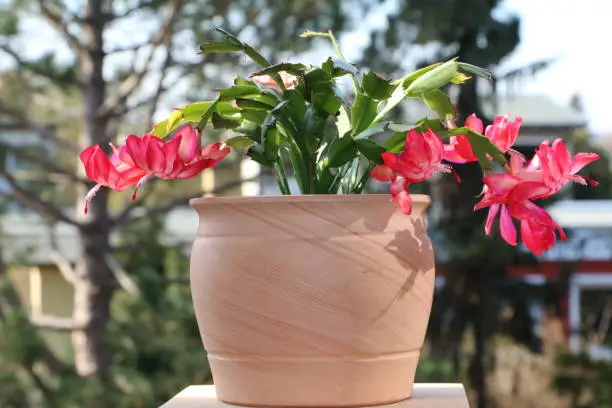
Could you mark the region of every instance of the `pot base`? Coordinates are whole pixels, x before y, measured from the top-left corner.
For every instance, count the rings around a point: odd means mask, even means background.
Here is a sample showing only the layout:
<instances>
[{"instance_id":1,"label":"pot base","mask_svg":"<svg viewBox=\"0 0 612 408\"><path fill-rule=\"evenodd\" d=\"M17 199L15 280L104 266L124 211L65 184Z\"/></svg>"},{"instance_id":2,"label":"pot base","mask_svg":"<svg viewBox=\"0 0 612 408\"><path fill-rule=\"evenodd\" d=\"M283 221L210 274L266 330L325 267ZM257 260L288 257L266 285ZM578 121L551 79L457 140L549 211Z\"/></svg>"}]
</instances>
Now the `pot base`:
<instances>
[{"instance_id":1,"label":"pot base","mask_svg":"<svg viewBox=\"0 0 612 408\"><path fill-rule=\"evenodd\" d=\"M411 352L396 353L375 357L279 357L273 358L263 357L253 358L229 357L209 355L209 361L215 377L217 396L219 400L234 405L255 407L259 406L274 407L358 407L390 404L404 400L411 396L413 385L411 381L414 377L420 353L419 349Z\"/></svg>"}]
</instances>

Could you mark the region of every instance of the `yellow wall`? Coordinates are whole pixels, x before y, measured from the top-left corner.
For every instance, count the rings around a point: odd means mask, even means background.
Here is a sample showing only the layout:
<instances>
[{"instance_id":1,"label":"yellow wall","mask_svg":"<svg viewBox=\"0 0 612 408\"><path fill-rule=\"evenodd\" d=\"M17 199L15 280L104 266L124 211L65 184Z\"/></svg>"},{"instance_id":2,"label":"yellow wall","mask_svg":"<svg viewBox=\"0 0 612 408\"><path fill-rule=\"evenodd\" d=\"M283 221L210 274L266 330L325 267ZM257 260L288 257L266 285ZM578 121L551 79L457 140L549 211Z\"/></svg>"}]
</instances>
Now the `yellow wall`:
<instances>
[{"instance_id":1,"label":"yellow wall","mask_svg":"<svg viewBox=\"0 0 612 408\"><path fill-rule=\"evenodd\" d=\"M219 188L224 185L231 184L241 179L240 168L240 161L235 161L222 166L207 169L203 171L200 178L202 191L212 191ZM237 185L219 192L215 195L226 196L241 196L241 184Z\"/></svg>"},{"instance_id":2,"label":"yellow wall","mask_svg":"<svg viewBox=\"0 0 612 408\"><path fill-rule=\"evenodd\" d=\"M55 266L33 266L29 267L21 266L8 267L8 274L20 297L24 307L31 313L39 315L45 315L61 317L70 317L72 314L73 302L73 291L72 287L62 276Z\"/></svg>"},{"instance_id":3,"label":"yellow wall","mask_svg":"<svg viewBox=\"0 0 612 408\"><path fill-rule=\"evenodd\" d=\"M8 267L7 271L9 278L17 291L21 299L23 305L29 312L31 311L30 286L30 271L31 267L19 266L14 266L12 267Z\"/></svg>"},{"instance_id":4,"label":"yellow wall","mask_svg":"<svg viewBox=\"0 0 612 408\"><path fill-rule=\"evenodd\" d=\"M52 266L40 266L42 294L42 314L61 317L71 317L73 308L73 288L62 276L56 267Z\"/></svg>"}]
</instances>

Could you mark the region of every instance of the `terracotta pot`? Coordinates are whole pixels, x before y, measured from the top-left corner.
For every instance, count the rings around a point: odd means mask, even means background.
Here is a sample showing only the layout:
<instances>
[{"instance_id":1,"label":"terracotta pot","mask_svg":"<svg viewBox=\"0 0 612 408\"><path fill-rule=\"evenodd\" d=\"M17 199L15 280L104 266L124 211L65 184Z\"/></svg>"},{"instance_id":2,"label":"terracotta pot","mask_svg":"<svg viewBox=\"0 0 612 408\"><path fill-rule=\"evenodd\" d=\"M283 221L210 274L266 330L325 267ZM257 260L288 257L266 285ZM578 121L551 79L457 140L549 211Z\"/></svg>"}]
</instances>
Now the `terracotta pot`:
<instances>
[{"instance_id":1,"label":"terracotta pot","mask_svg":"<svg viewBox=\"0 0 612 408\"><path fill-rule=\"evenodd\" d=\"M191 289L200 332L206 349L219 399L232 404L254 406L363 406L395 402L410 397L417 363L423 344L434 292L434 260L432 246L426 234L424 212L430 201L428 196L413 195L414 208L411 216L403 215L387 195L298 196L198 198L189 202L199 215L198 235L191 254Z\"/></svg>"}]
</instances>

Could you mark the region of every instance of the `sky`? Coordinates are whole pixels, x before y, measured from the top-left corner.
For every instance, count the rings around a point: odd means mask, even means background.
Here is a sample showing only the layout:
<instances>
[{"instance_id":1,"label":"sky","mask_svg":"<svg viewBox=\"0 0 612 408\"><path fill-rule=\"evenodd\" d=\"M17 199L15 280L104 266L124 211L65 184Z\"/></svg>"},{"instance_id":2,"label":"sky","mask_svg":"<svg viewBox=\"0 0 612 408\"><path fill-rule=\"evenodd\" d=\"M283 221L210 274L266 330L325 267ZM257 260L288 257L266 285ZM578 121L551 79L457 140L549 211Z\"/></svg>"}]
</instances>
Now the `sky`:
<instances>
[{"instance_id":1,"label":"sky","mask_svg":"<svg viewBox=\"0 0 612 408\"><path fill-rule=\"evenodd\" d=\"M506 0L500 7L499 14L516 13L521 17L521 42L515 51L501 63L500 71L510 70L537 61L549 58L558 58L557 62L532 79L523 81L513 90L528 94L546 94L560 104L567 104L573 94L577 94L581 97L590 130L597 136L612 136L612 122L608 99L612 94L612 54L612 0ZM30 41L25 48L28 53L35 54L41 51L41 44L46 43L59 52L57 43L50 40L49 32L42 32L39 22L32 20L24 28ZM350 60L352 52L358 54L359 50L349 45L363 43L368 39L363 31L342 35L342 47ZM385 12L393 10L394 0L388 0L385 6L369 16L367 25L374 28L384 26L385 22ZM38 46L32 47L32 33L38 39L34 41ZM132 32L132 40L136 33Z\"/></svg>"},{"instance_id":2,"label":"sky","mask_svg":"<svg viewBox=\"0 0 612 408\"><path fill-rule=\"evenodd\" d=\"M513 87L513 91L528 94L545 94L559 104L567 105L573 95L580 95L589 129L595 137L604 136L612 137L612 117L607 98L612 96L612 0L507 0L499 6L497 13L501 16L511 13L519 16L521 20L520 45L499 65L499 72L504 72L539 61L555 58L556 62L530 79L523 80ZM359 44L367 41L367 35L363 32L356 32L343 36L345 44ZM370 17L369 24L375 28L385 27L384 13ZM383 10L387 12L393 10L393 0L389 0ZM406 57L418 59L423 55L415 55ZM422 53L424 49L419 49L416 53Z\"/></svg>"},{"instance_id":3,"label":"sky","mask_svg":"<svg viewBox=\"0 0 612 408\"><path fill-rule=\"evenodd\" d=\"M521 18L521 43L501 67L508 69L549 57L560 57L559 61L538 75L532 80L522 83L520 89L523 93L546 94L559 103L566 104L574 93L581 96L586 116L589 122L589 129L597 136L612 136L612 116L610 99L612 95L612 0L507 0L504 6L506 10L516 12Z\"/></svg>"}]
</instances>

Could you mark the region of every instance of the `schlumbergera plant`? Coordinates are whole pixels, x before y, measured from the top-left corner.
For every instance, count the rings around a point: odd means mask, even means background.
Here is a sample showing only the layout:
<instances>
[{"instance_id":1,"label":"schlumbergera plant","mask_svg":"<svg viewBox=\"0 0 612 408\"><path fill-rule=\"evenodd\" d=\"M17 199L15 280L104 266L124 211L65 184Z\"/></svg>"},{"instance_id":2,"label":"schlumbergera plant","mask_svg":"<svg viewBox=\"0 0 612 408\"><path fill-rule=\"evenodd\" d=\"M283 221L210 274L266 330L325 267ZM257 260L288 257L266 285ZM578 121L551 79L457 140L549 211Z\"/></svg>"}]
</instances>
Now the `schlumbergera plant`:
<instances>
[{"instance_id":1,"label":"schlumbergera plant","mask_svg":"<svg viewBox=\"0 0 612 408\"><path fill-rule=\"evenodd\" d=\"M473 114L460 127L455 124L455 108L449 97L441 88L470 80L471 76L491 77L485 69L454 60L425 67L396 80L387 79L375 72L359 69L345 59L332 33L305 32L302 37L327 37L337 53L319 65L286 62L273 65L257 51L231 34L218 28L222 40L206 42L199 47L203 54L242 52L262 68L248 78L236 77L232 86L218 90L213 100L193 103L176 110L144 136L129 135L124 146L112 146L112 157L108 157L100 146L87 147L80 156L89 178L97 184L85 198L88 203L101 186L120 191L134 187L134 194L149 178L176 179L191 178L222 160L231 150L244 151L252 159L273 171L282 194L291 194L287 174L295 178L301 194L361 194L370 177L390 184L390 193L404 213L411 214L410 184L427 180L438 172L453 173L451 165L477 161L483 169L483 197L474 209L490 208L484 229L488 235L498 214L501 236L511 245L517 245L517 231L513 219L519 221L523 243L537 255L549 249L558 237L566 239L565 233L546 211L532 201L551 196L569 182L597 184L575 173L599 157L593 153L578 153L572 157L561 139L541 143L529 164L522 155L511 149L518 136L521 118L498 117L487 127ZM438 118L424 118L413 124L396 123L387 119L395 108L407 99L420 99ZM202 135L211 124L214 129L227 129L232 137L201 147ZM338 78L350 76L354 95L344 95L338 84ZM383 144L378 141L383 134L390 135ZM493 174L494 162L503 172Z\"/></svg>"}]
</instances>

